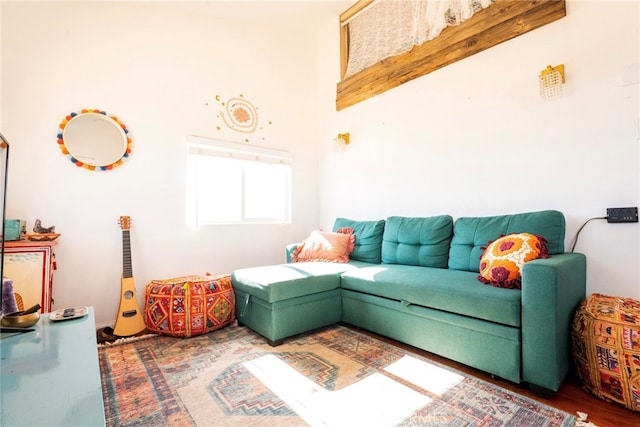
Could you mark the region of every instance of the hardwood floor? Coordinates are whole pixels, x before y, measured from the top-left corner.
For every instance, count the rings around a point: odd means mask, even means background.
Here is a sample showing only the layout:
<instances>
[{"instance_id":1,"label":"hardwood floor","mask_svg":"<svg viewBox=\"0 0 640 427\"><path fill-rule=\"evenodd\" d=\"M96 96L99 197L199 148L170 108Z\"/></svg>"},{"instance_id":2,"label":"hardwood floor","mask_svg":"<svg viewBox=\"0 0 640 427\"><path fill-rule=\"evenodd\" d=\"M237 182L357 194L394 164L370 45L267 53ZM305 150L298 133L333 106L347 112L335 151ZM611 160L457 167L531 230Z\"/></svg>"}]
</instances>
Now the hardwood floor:
<instances>
[{"instance_id":1,"label":"hardwood floor","mask_svg":"<svg viewBox=\"0 0 640 427\"><path fill-rule=\"evenodd\" d=\"M530 392L528 388L500 379L494 379L488 374L439 356L370 332L344 324L344 326L355 329L362 333L375 337L381 340L395 345L406 350L466 373L519 394L575 415L577 411L588 414L587 420L601 427L640 427L640 413L632 411L619 404L604 401L583 390L579 380L576 375L571 375L565 381L558 392L551 398L542 398Z\"/></svg>"}]
</instances>

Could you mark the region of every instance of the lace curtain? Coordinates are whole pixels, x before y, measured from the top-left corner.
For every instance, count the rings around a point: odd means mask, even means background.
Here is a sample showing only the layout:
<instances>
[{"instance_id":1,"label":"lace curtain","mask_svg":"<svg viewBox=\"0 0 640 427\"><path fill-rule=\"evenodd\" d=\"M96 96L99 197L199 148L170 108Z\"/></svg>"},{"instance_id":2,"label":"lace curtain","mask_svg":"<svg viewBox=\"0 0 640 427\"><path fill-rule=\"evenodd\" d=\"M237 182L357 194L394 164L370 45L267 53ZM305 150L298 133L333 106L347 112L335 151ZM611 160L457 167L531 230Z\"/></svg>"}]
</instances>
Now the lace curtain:
<instances>
[{"instance_id":1,"label":"lace curtain","mask_svg":"<svg viewBox=\"0 0 640 427\"><path fill-rule=\"evenodd\" d=\"M346 78L386 58L409 51L414 46L436 38L446 26L458 25L468 19L475 13L493 4L496 0L375 0L372 4L355 15L342 25L348 25L349 31L349 51Z\"/></svg>"}]
</instances>

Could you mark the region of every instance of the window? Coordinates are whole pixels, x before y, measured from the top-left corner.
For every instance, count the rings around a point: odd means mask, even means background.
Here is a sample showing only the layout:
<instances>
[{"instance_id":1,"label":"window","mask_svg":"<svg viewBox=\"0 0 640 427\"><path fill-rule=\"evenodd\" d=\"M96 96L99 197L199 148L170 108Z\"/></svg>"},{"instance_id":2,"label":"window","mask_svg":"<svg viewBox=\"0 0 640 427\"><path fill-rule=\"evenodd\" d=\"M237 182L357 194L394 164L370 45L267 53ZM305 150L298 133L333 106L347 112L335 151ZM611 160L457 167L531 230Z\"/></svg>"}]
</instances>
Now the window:
<instances>
[{"instance_id":1,"label":"window","mask_svg":"<svg viewBox=\"0 0 640 427\"><path fill-rule=\"evenodd\" d=\"M206 224L274 223L278 224L291 223L291 158L288 152L268 148L198 137L190 136L186 138L188 144L187 187L187 222L196 227Z\"/></svg>"}]
</instances>

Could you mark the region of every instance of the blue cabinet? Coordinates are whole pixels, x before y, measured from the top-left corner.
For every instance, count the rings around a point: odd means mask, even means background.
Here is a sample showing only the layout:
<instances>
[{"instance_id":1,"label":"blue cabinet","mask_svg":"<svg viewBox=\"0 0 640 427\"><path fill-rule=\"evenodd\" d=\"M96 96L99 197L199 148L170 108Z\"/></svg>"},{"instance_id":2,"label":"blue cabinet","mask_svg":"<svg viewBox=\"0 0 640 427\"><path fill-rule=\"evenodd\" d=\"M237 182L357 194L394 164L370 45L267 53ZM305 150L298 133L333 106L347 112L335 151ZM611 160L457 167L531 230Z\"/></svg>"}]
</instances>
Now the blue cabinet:
<instances>
[{"instance_id":1,"label":"blue cabinet","mask_svg":"<svg viewBox=\"0 0 640 427\"><path fill-rule=\"evenodd\" d=\"M1 372L0 395L1 405L0 420L2 426L105 426L105 420L101 381L96 340L96 333L93 307L89 307L88 315L80 318L60 321L51 321L48 314L42 315L38 323L34 326L35 331L18 334L2 333L0 339L0 368Z\"/></svg>"}]
</instances>

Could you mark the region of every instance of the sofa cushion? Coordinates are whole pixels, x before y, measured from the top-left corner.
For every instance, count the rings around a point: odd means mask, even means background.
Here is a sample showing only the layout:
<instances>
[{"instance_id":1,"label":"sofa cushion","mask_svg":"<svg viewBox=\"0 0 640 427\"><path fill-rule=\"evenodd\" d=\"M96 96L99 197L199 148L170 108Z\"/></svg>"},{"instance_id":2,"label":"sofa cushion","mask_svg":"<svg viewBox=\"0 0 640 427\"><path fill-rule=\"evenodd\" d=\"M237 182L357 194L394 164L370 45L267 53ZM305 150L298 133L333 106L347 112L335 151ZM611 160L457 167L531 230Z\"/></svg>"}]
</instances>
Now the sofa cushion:
<instances>
[{"instance_id":1,"label":"sofa cushion","mask_svg":"<svg viewBox=\"0 0 640 427\"><path fill-rule=\"evenodd\" d=\"M351 260L366 262L376 264L381 264L381 250L383 234L385 224L385 220L369 221L357 221L344 218L337 218L333 227L333 231L336 232L341 228L352 228L355 236L355 243L354 248L350 256Z\"/></svg>"},{"instance_id":2,"label":"sofa cushion","mask_svg":"<svg viewBox=\"0 0 640 427\"><path fill-rule=\"evenodd\" d=\"M349 261L349 254L354 250L354 234L336 233L326 232L319 230L314 230L306 240L293 251L292 258L292 262L332 262L345 263Z\"/></svg>"},{"instance_id":3,"label":"sofa cushion","mask_svg":"<svg viewBox=\"0 0 640 427\"><path fill-rule=\"evenodd\" d=\"M235 270L232 274L232 284L233 288L271 303L292 298L318 293L340 288L340 273L357 268L356 266L349 264L310 262L304 263L286 264L247 268Z\"/></svg>"},{"instance_id":4,"label":"sofa cushion","mask_svg":"<svg viewBox=\"0 0 640 427\"><path fill-rule=\"evenodd\" d=\"M514 233L500 238L492 242L486 247L485 251L480 260L480 274L477 278L483 283L504 288L521 288L521 270L523 265L527 262L536 259L549 257L545 239L528 233Z\"/></svg>"},{"instance_id":5,"label":"sofa cushion","mask_svg":"<svg viewBox=\"0 0 640 427\"><path fill-rule=\"evenodd\" d=\"M387 218L384 230L382 246L382 262L386 264L399 264L432 267L447 268L447 262L450 244L452 236L453 220L451 216L444 215L429 217L402 217L396 216Z\"/></svg>"},{"instance_id":6,"label":"sofa cushion","mask_svg":"<svg viewBox=\"0 0 640 427\"><path fill-rule=\"evenodd\" d=\"M343 289L374 295L400 301L407 305L412 304L459 314L520 328L521 291L516 289L504 289L485 285L479 282L474 272L402 265L392 265L371 266L343 272L341 284Z\"/></svg>"},{"instance_id":7,"label":"sofa cushion","mask_svg":"<svg viewBox=\"0 0 640 427\"><path fill-rule=\"evenodd\" d=\"M504 235L515 233L529 233L544 237L547 241L547 247L550 255L564 253L565 219L561 212L553 210L540 211L509 215L484 217L463 217L456 220L453 230L453 237L449 254L449 269L479 272L480 259L484 251L482 247Z\"/></svg>"}]
</instances>

